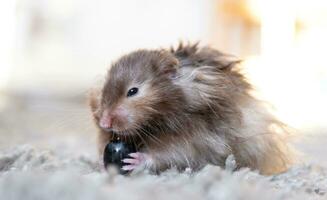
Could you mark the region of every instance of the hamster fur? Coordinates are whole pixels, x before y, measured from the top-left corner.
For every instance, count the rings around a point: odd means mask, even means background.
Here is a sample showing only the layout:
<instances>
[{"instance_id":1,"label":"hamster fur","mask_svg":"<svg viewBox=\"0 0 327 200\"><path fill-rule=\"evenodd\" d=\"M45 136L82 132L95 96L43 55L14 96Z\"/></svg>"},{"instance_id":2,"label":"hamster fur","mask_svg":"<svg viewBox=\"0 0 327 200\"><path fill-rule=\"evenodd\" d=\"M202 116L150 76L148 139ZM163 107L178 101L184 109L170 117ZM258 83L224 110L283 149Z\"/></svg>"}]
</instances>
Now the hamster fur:
<instances>
[{"instance_id":1,"label":"hamster fur","mask_svg":"<svg viewBox=\"0 0 327 200\"><path fill-rule=\"evenodd\" d=\"M147 156L146 167L156 174L173 167L181 171L188 167L195 171L209 164L224 166L227 155L234 154L238 168L247 167L256 170L263 174L272 174L285 171L292 161L292 155L287 143L288 130L286 126L272 115L264 104L251 95L252 87L239 70L240 61L209 47L200 47L196 44L180 45L176 48L152 50L138 50L122 57L112 65L108 72L105 82L101 90L92 90L90 97L90 105L96 125L99 129L99 151L101 155L106 144L116 135L124 139L132 141L141 147L140 152ZM132 96L127 95L131 88L138 88L138 93ZM110 128L101 126L101 120L107 122L110 118Z\"/></svg>"}]
</instances>

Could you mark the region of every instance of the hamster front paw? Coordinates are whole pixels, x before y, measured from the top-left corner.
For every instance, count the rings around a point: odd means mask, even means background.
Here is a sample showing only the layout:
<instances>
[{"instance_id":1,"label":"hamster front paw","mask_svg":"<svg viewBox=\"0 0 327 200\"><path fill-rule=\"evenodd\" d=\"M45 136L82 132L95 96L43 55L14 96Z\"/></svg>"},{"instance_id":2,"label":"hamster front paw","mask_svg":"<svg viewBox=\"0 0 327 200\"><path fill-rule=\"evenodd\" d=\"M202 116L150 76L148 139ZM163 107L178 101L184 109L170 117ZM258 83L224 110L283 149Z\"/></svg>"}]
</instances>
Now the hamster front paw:
<instances>
[{"instance_id":1,"label":"hamster front paw","mask_svg":"<svg viewBox=\"0 0 327 200\"><path fill-rule=\"evenodd\" d=\"M122 170L129 171L131 171L139 167L144 167L150 163L150 159L151 160L149 155L145 153L137 152L135 153L131 153L128 155L132 158L126 158L121 161L126 164L122 167Z\"/></svg>"}]
</instances>

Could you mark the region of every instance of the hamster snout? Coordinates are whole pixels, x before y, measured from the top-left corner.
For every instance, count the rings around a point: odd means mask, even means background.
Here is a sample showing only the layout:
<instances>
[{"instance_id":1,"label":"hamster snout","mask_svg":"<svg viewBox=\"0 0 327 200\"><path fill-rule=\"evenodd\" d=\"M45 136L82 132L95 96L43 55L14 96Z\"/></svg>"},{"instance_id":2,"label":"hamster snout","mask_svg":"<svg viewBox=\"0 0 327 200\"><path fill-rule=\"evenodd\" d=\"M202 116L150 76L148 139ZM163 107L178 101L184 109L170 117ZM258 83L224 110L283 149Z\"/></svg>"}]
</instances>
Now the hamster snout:
<instances>
[{"instance_id":1,"label":"hamster snout","mask_svg":"<svg viewBox=\"0 0 327 200\"><path fill-rule=\"evenodd\" d=\"M105 109L102 114L99 121L99 126L103 129L107 131L121 131L126 130L129 124L131 122L128 120L129 118L127 110L123 107L122 106L118 106L118 107L112 110L108 109Z\"/></svg>"},{"instance_id":2,"label":"hamster snout","mask_svg":"<svg viewBox=\"0 0 327 200\"><path fill-rule=\"evenodd\" d=\"M108 114L110 113L106 110L107 111L104 111L101 118L100 119L99 126L104 129L111 129L112 127L112 122L115 116Z\"/></svg>"}]
</instances>

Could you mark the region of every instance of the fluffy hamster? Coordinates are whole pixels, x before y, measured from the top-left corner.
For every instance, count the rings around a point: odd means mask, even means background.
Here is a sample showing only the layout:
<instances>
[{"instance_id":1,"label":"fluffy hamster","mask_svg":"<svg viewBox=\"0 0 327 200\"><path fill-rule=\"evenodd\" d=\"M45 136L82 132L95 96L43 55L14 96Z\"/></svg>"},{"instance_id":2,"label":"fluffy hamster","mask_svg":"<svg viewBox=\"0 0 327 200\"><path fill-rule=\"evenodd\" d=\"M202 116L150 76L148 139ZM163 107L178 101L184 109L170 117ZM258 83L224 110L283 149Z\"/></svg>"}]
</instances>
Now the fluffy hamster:
<instances>
[{"instance_id":1,"label":"fluffy hamster","mask_svg":"<svg viewBox=\"0 0 327 200\"><path fill-rule=\"evenodd\" d=\"M196 171L208 164L223 166L228 155L234 154L238 168L247 167L258 170L263 174L269 174L281 172L287 169L290 159L290 154L285 138L287 132L284 124L271 115L264 105L250 94L252 87L238 69L239 61L209 47L200 47L196 45L186 45L180 44L176 49L138 50L122 57L112 65L108 72L105 83L100 91L94 90L90 96L90 104L96 125L99 129L99 152L103 152L104 146L116 135L123 139L133 141L139 148L139 152L132 154L130 159L123 160L128 164L124 170L132 170L140 165L144 166L154 173L159 173L172 167L182 170L189 168Z\"/></svg>"}]
</instances>

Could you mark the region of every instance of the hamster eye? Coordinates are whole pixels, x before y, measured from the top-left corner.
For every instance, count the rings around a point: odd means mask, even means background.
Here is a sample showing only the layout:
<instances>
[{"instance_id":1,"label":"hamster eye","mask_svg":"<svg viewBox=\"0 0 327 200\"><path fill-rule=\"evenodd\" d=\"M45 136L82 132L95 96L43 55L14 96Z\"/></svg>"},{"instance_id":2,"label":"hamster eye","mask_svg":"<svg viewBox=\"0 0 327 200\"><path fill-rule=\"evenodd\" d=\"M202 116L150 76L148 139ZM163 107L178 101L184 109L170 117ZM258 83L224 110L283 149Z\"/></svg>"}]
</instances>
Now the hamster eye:
<instances>
[{"instance_id":1,"label":"hamster eye","mask_svg":"<svg viewBox=\"0 0 327 200\"><path fill-rule=\"evenodd\" d=\"M138 90L138 88L134 87L130 89L129 90L127 94L127 97L133 96L133 95L137 94Z\"/></svg>"}]
</instances>

